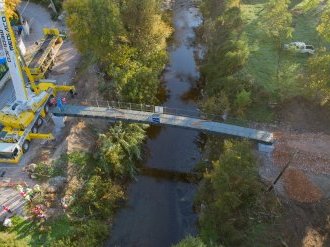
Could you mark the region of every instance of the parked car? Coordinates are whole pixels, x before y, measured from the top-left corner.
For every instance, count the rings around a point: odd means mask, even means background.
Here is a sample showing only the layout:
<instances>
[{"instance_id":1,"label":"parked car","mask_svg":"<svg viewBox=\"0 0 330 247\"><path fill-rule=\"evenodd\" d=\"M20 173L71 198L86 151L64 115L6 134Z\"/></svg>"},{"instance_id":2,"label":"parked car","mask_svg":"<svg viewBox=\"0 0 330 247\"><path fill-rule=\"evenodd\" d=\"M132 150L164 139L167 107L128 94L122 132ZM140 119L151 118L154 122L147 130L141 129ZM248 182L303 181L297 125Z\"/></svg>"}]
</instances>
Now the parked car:
<instances>
[{"instance_id":1,"label":"parked car","mask_svg":"<svg viewBox=\"0 0 330 247\"><path fill-rule=\"evenodd\" d=\"M284 45L284 49L289 50L300 53L304 53L313 54L315 53L315 48L311 45L307 45L303 42L292 42L288 44L286 44Z\"/></svg>"}]
</instances>

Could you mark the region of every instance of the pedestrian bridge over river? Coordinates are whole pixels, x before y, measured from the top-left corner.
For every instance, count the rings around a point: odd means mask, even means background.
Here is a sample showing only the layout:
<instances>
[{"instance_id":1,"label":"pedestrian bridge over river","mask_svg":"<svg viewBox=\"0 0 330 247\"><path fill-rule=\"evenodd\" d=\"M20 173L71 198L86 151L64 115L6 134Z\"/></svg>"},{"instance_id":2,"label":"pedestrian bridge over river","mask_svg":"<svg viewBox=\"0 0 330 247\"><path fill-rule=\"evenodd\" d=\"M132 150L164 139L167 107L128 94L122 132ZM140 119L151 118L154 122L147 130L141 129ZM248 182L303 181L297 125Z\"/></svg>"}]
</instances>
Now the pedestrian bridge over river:
<instances>
[{"instance_id":1,"label":"pedestrian bridge over river","mask_svg":"<svg viewBox=\"0 0 330 247\"><path fill-rule=\"evenodd\" d=\"M105 119L113 121L121 121L137 123L144 123L154 125L163 125L197 130L217 134L250 139L265 144L273 144L273 133L266 131L246 127L242 127L228 122L233 122L229 120L225 122L220 115L206 114L197 111L193 111L148 105L105 101L70 101L70 104L64 105L61 110L57 107L52 110L53 116L68 116L73 117L96 118Z\"/></svg>"}]
</instances>

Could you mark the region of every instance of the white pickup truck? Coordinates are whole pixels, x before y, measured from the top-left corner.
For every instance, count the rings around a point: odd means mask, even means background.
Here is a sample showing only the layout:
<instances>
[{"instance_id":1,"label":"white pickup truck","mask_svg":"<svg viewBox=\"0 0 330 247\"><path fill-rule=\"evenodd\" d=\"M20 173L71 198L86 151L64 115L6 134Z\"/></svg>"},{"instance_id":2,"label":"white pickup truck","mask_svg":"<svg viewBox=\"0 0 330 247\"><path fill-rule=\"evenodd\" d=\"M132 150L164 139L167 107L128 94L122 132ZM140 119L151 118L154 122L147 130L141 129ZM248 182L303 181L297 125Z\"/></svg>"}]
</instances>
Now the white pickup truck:
<instances>
[{"instance_id":1,"label":"white pickup truck","mask_svg":"<svg viewBox=\"0 0 330 247\"><path fill-rule=\"evenodd\" d=\"M286 44L284 45L284 49L289 50L300 53L304 53L313 54L315 53L315 50L313 46L311 45L307 45L303 42L292 42L288 44Z\"/></svg>"}]
</instances>

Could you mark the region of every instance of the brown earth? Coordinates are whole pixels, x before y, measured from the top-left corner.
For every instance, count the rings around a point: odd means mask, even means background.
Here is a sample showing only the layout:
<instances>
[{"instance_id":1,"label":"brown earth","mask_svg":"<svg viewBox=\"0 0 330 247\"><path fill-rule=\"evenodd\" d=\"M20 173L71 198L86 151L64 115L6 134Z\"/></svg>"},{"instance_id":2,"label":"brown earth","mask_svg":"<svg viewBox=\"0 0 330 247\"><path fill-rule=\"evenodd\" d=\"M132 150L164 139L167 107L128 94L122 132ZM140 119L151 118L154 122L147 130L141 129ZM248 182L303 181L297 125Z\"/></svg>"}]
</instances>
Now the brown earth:
<instances>
[{"instance_id":1,"label":"brown earth","mask_svg":"<svg viewBox=\"0 0 330 247\"><path fill-rule=\"evenodd\" d=\"M278 183L283 185L284 190L277 191L282 199L284 214L279 224L280 229L279 234L283 240L282 245L292 246L317 247L321 247L330 246L330 165L330 111L329 107L321 107L300 98L296 98L282 105L282 109L278 113L281 123L281 127L274 135L276 139L275 148L272 156L275 167L282 169L288 161L290 162L289 169L286 170Z\"/></svg>"},{"instance_id":2,"label":"brown earth","mask_svg":"<svg viewBox=\"0 0 330 247\"><path fill-rule=\"evenodd\" d=\"M278 117L279 121L284 123L296 131L301 132L325 133L330 135L330 129L329 125L330 121L330 107L329 105L322 107L318 105L299 97L283 103L278 111Z\"/></svg>"},{"instance_id":3,"label":"brown earth","mask_svg":"<svg viewBox=\"0 0 330 247\"><path fill-rule=\"evenodd\" d=\"M282 167L291 159L290 167L294 167L301 170L312 172L316 174L323 174L330 175L330 135L325 134L321 133L301 133L301 134L286 132L278 132L274 135L276 139L275 149L273 153L273 157L276 164ZM295 154L293 158L293 154Z\"/></svg>"},{"instance_id":4,"label":"brown earth","mask_svg":"<svg viewBox=\"0 0 330 247\"><path fill-rule=\"evenodd\" d=\"M298 183L304 180L306 187L315 180L322 176L330 178L330 116L330 111L329 107L322 107L307 101L299 98L284 103L283 108L279 113L282 121L286 127L287 126L286 130L281 129L274 133L276 141L274 150L272 154L274 164L280 167L284 167L289 162L290 168L295 168L294 173L292 169L285 173L284 177L292 176L292 179L284 179L284 188L292 188L291 184L294 185L293 178ZM305 197L303 189L301 190L297 189L290 192L288 196L293 199ZM328 195L327 190L330 190L330 182L328 189L327 186L321 186L323 191ZM300 180L296 178L301 177Z\"/></svg>"},{"instance_id":5,"label":"brown earth","mask_svg":"<svg viewBox=\"0 0 330 247\"><path fill-rule=\"evenodd\" d=\"M86 152L92 150L98 137L97 138L97 133L106 129L108 124L104 121L89 119L69 118L65 118L65 126L63 129L65 133L61 142L56 148L56 151L52 153L52 155L48 156L48 160L53 160L58 158L62 154L68 154L77 151ZM99 95L98 84L100 80L97 70L96 65L91 65L85 62L87 61L82 61L79 65L74 81L78 94L77 99L92 100L103 98ZM68 196L72 195L82 185L82 181L78 180L76 168L69 163L67 169L68 175L68 183L65 191L65 195Z\"/></svg>"},{"instance_id":6,"label":"brown earth","mask_svg":"<svg viewBox=\"0 0 330 247\"><path fill-rule=\"evenodd\" d=\"M307 203L316 202L320 200L322 196L322 194L321 190L310 181L307 177L301 170L293 169L287 169L284 175L284 187L289 197L299 202L305 202Z\"/></svg>"}]
</instances>

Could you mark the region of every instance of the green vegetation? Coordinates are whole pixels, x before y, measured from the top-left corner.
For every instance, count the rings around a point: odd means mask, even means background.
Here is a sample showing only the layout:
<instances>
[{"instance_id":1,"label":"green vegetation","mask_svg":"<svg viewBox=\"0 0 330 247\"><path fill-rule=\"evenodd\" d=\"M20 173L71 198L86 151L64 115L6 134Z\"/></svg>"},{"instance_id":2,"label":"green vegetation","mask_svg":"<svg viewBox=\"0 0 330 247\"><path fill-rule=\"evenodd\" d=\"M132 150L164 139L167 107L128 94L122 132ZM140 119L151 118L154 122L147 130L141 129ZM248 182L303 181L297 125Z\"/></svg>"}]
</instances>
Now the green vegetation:
<instances>
[{"instance_id":1,"label":"green vegetation","mask_svg":"<svg viewBox=\"0 0 330 247\"><path fill-rule=\"evenodd\" d=\"M251 0L247 1L233 0L224 1L204 0L201 5L204 21L202 28L202 41L207 49L201 72L203 77L205 96L201 103L205 112L221 114L227 112L232 115L257 121L273 121L274 113L271 107L274 103L280 106L289 100L299 96L323 105L328 104L330 99L330 86L329 82L330 54L326 48L329 41L330 3L323 4L317 0L292 1L286 0ZM206 155L213 165L207 168L195 202L200 208L199 226L200 230L199 237L183 240L178 246L200 244L201 239L206 246L264 246L277 246L276 227L276 218L281 215L280 208L273 196L263 191L263 184L259 181L256 162L250 144L245 142L224 141L215 137L209 137L205 146ZM284 49L284 45L293 41L301 41L316 48L316 53L312 55L291 52Z\"/></svg>"},{"instance_id":2,"label":"green vegetation","mask_svg":"<svg viewBox=\"0 0 330 247\"><path fill-rule=\"evenodd\" d=\"M72 247L81 246L81 242L85 246L99 246L100 242L104 241L108 231L108 227L103 221L97 220L90 220L86 222L73 221L66 216L61 216L50 220L41 225L35 222L30 221L17 216L12 218L13 226L0 232L0 240L1 246L12 247L38 246L57 247Z\"/></svg>"},{"instance_id":3,"label":"green vegetation","mask_svg":"<svg viewBox=\"0 0 330 247\"><path fill-rule=\"evenodd\" d=\"M293 3L286 1L269 1L251 1L241 5L242 15L244 23L244 30L247 34L250 53L248 61L244 69L252 78L259 91L253 98L262 98L263 104L274 103L281 103L298 96L303 96L316 102L324 102L324 98L311 98L310 95L314 95L329 90L329 85L324 85L316 89L311 85L309 79L310 71L310 61L315 58L306 54L292 53L283 50L284 43L288 43L294 41L301 41L312 45L316 48L316 52L322 54L323 46L326 45L326 40L318 33L317 28L320 32L325 27L327 18L322 12L323 8L318 5L317 1L296 1ZM274 27L281 27L285 30L284 34L279 41L273 37L268 35L267 24L270 31ZM272 5L277 6L281 3L282 7L278 13L283 19L277 18L270 28L270 22L265 20L271 20L272 14L279 8L271 8ZM322 13L325 22L319 23L319 19ZM254 108L249 113L253 112Z\"/></svg>"},{"instance_id":4,"label":"green vegetation","mask_svg":"<svg viewBox=\"0 0 330 247\"><path fill-rule=\"evenodd\" d=\"M261 24L263 28L269 37L275 42L278 49L281 50L281 46L284 40L292 36L293 28L291 27L292 23L292 16L288 9L289 7L290 0L271 0L266 5L264 10L263 10L265 14L261 16Z\"/></svg>"},{"instance_id":5,"label":"green vegetation","mask_svg":"<svg viewBox=\"0 0 330 247\"><path fill-rule=\"evenodd\" d=\"M101 164L106 172L111 175L118 178L127 176L132 177L135 175L135 164L137 160L141 159L141 148L143 141L145 137L145 132L143 126L136 124L132 124L127 126L123 129L123 124L120 123L111 128L106 134L102 134L99 139L100 157L99 157Z\"/></svg>"},{"instance_id":6,"label":"green vegetation","mask_svg":"<svg viewBox=\"0 0 330 247\"><path fill-rule=\"evenodd\" d=\"M0 64L0 81L2 79L7 72L8 70L8 68L6 64Z\"/></svg>"},{"instance_id":7,"label":"green vegetation","mask_svg":"<svg viewBox=\"0 0 330 247\"><path fill-rule=\"evenodd\" d=\"M225 141L223 153L218 160L213 161L212 170L204 175L204 181L197 196L197 204L202 205L200 219L200 234L205 243L221 243L227 246L237 246L242 245L247 246L249 239L246 234L250 229L259 223L258 211L262 209L264 205L259 205L260 201L258 199L262 194L262 184L258 179L256 162L251 150L250 145L246 142L239 142Z\"/></svg>"},{"instance_id":8,"label":"green vegetation","mask_svg":"<svg viewBox=\"0 0 330 247\"><path fill-rule=\"evenodd\" d=\"M322 105L324 105L329 102L330 98L330 84L329 80L330 68L330 53L324 50L320 52L315 56L309 59L308 69L309 69L307 78L308 82L308 86L310 90L310 98L316 101L320 101Z\"/></svg>"},{"instance_id":9,"label":"green vegetation","mask_svg":"<svg viewBox=\"0 0 330 247\"><path fill-rule=\"evenodd\" d=\"M171 33L171 29L163 19L163 14L160 10L160 1L156 0L111 1L107 0L69 0L65 2L64 6L68 14L67 23L71 31L71 37L80 51L98 62L103 71L107 74L108 80L101 85L101 89L105 96L127 101L131 102L146 103L155 103L157 100L156 96L159 88L159 77L167 61L166 46L166 40Z\"/></svg>"},{"instance_id":10,"label":"green vegetation","mask_svg":"<svg viewBox=\"0 0 330 247\"><path fill-rule=\"evenodd\" d=\"M217 1L208 0L203 2L202 10L205 18L204 30L205 36L205 44L207 48L207 54L201 71L205 79L205 88L206 96L202 104L203 109L208 112L223 113L228 111L240 115L244 113L244 109L251 103L250 94L252 87L251 83L245 75L241 73L243 67L247 61L249 54L246 37L241 31L243 23L240 14L239 1L228 1L221 6ZM218 6L216 9L214 6Z\"/></svg>"},{"instance_id":11,"label":"green vegetation","mask_svg":"<svg viewBox=\"0 0 330 247\"><path fill-rule=\"evenodd\" d=\"M38 164L34 173L40 178L46 179L58 175L67 175L65 171L69 167L77 180L77 184L66 187L62 193L69 198L66 204L64 212L47 220L37 220L33 222L19 218L12 228L4 229L0 232L0 238L10 245L35 246L100 246L107 236L109 228L108 224L119 205L125 198L124 188L126 182L135 175L135 164L141 157L141 146L145 136L144 126L134 124L130 125L116 124L106 134L100 134L93 153L85 152L73 152L52 165ZM93 62L97 62L101 69L107 74L103 84L99 85L104 96L136 102L155 103L160 81L159 77L167 61L166 40L171 33L171 29L165 21L158 0L128 1L88 0L67 0L64 6L68 14L67 22L71 32L71 37L80 51ZM30 210L38 204L43 204L49 195L43 192L26 207ZM52 204L59 204L60 198L53 198ZM63 1L54 1L55 5Z\"/></svg>"},{"instance_id":12,"label":"green vegetation","mask_svg":"<svg viewBox=\"0 0 330 247\"><path fill-rule=\"evenodd\" d=\"M65 171L63 165L62 167L62 163L57 161L58 162L53 162L53 164L49 165L42 163L37 163L34 172L33 170L33 175L35 175L37 179L42 180L52 177L60 176L64 176L65 175Z\"/></svg>"},{"instance_id":13,"label":"green vegetation","mask_svg":"<svg viewBox=\"0 0 330 247\"><path fill-rule=\"evenodd\" d=\"M200 238L196 237L189 236L187 237L181 241L177 245L173 245L173 247L206 247L206 246Z\"/></svg>"},{"instance_id":14,"label":"green vegetation","mask_svg":"<svg viewBox=\"0 0 330 247\"><path fill-rule=\"evenodd\" d=\"M68 195L68 206L63 213L46 220L35 219L35 223L15 216L12 228L4 229L0 232L0 238L10 246L20 245L27 246L100 246L109 233L109 222L120 204L125 198L124 188L127 181L135 175L135 162L141 158L141 146L145 136L144 126L136 125L115 124L106 134L100 134L93 154L86 152L75 152L68 155L63 162L58 162L51 165L38 164L35 171L36 177L45 179L59 175L65 175L66 165L72 169L78 181L78 185L73 188L66 188L59 194ZM74 42L82 53L98 63L103 71L107 74L107 82L100 86L105 96L114 96L121 99L137 102L155 102L160 81L159 76L167 61L166 46L166 40L171 32L170 27L166 24L160 11L160 2L156 0L132 1L84 0L85 1L69 0L64 4L68 14L68 23ZM38 198L34 198L26 209L31 210L35 205L44 203L48 195L43 192ZM53 198L52 204L59 204L61 198Z\"/></svg>"},{"instance_id":15,"label":"green vegetation","mask_svg":"<svg viewBox=\"0 0 330 247\"><path fill-rule=\"evenodd\" d=\"M45 221L35 219L35 221L27 220L15 216L13 219L13 227L0 230L0 240L2 240L9 246L75 246L93 246L101 246L103 241L108 237L109 231L109 226L108 224L119 205L119 203L125 199L125 195L124 191L125 183L134 173L134 165L140 157L140 146L145 137L143 127L134 124L130 125L116 124L105 134L100 134L95 150L94 154L83 152L74 152L60 159L53 164L56 167L61 167L65 162L69 162L71 168L79 183L75 188L70 188L71 199L68 203L68 208L62 213ZM44 204L46 199L44 191L40 196L34 198L31 203L27 208L30 210L38 204ZM54 170L44 165L39 165L37 170L43 174L52 175ZM66 193L69 188L65 188L64 194Z\"/></svg>"},{"instance_id":16,"label":"green vegetation","mask_svg":"<svg viewBox=\"0 0 330 247\"><path fill-rule=\"evenodd\" d=\"M329 84L322 80L315 81L315 75L320 73L323 78L327 78L327 71L323 70L315 71L317 60L326 62L328 51L324 48L327 44L329 17L329 6L319 5L320 1L296 1L292 3L288 0L274 1L258 0L248 1L227 1L222 4L213 0L204 0L201 8L204 16L203 35L204 44L207 48L206 58L202 65L202 73L205 83L206 96L202 102L202 106L205 111L217 113L229 112L230 114L256 121L273 121L274 113L271 106L275 104L280 104L297 96L302 96L325 105L329 99ZM290 52L283 49L284 44L293 41L301 41L314 46L317 52L317 56ZM314 81L310 82L313 76Z\"/></svg>"},{"instance_id":17,"label":"green vegetation","mask_svg":"<svg viewBox=\"0 0 330 247\"><path fill-rule=\"evenodd\" d=\"M275 198L270 194L265 194L262 183L258 178L256 160L251 150L251 145L246 141L225 141L222 149L223 153L217 158L213 159L212 166L206 170L205 174L196 198L196 205L200 206L199 226L200 230L200 236L196 238L189 237L180 242L177 246L248 246L272 246L272 244L277 243L274 224L276 218L279 213L279 206Z\"/></svg>"}]
</instances>

